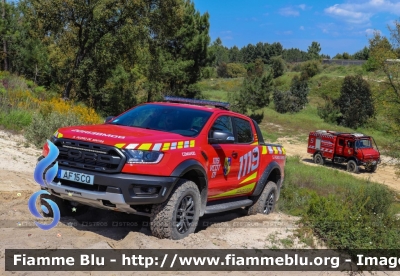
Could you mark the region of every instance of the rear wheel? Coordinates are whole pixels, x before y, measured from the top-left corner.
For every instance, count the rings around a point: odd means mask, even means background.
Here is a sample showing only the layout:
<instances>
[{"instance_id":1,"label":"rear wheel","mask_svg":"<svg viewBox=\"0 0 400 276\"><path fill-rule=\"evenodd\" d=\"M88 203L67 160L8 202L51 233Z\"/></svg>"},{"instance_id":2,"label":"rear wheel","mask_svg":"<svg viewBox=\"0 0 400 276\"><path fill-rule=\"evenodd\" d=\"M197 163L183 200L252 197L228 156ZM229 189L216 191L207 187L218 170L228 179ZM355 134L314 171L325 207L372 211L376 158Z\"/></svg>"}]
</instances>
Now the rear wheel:
<instances>
[{"instance_id":1,"label":"rear wheel","mask_svg":"<svg viewBox=\"0 0 400 276\"><path fill-rule=\"evenodd\" d=\"M153 235L159 238L164 238L176 240L184 238L194 232L197 226L199 218L201 202L199 189L194 182L182 179L177 185L169 199L165 202L161 204L153 205L150 220L150 228Z\"/></svg>"},{"instance_id":2,"label":"rear wheel","mask_svg":"<svg viewBox=\"0 0 400 276\"><path fill-rule=\"evenodd\" d=\"M347 171L354 173L359 173L359 168L357 164L354 160L350 160L349 162L348 160L347 167Z\"/></svg>"},{"instance_id":3,"label":"rear wheel","mask_svg":"<svg viewBox=\"0 0 400 276\"><path fill-rule=\"evenodd\" d=\"M319 165L324 165L324 160L321 154L320 153L316 153L318 154L315 154L314 158L314 162Z\"/></svg>"},{"instance_id":4,"label":"rear wheel","mask_svg":"<svg viewBox=\"0 0 400 276\"><path fill-rule=\"evenodd\" d=\"M247 212L248 215L254 215L259 213L268 215L269 214L273 212L275 208L276 200L278 197L278 191L277 186L274 182L270 181L269 181L266 186L265 186L263 191L259 197L255 198L255 201L252 206L248 207Z\"/></svg>"}]
</instances>

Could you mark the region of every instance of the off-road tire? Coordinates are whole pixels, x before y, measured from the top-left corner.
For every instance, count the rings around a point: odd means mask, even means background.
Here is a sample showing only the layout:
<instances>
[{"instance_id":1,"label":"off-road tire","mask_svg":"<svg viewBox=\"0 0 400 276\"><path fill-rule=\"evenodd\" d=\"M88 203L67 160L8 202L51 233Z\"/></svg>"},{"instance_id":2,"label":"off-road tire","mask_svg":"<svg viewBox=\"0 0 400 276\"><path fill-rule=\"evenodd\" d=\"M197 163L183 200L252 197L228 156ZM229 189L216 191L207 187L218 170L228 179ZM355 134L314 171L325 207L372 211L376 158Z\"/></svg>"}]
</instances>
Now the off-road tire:
<instances>
[{"instance_id":1,"label":"off-road tire","mask_svg":"<svg viewBox=\"0 0 400 276\"><path fill-rule=\"evenodd\" d=\"M267 215L273 212L275 208L276 203L278 196L278 189L276 183L269 181L264 188L261 194L256 198L254 198L254 202L251 206L246 209L248 215L262 214L266 214Z\"/></svg>"},{"instance_id":2,"label":"off-road tire","mask_svg":"<svg viewBox=\"0 0 400 276\"><path fill-rule=\"evenodd\" d=\"M365 168L367 172L368 172L372 173L376 171L377 167L377 165L372 165L370 166L369 166Z\"/></svg>"},{"instance_id":3,"label":"off-road tire","mask_svg":"<svg viewBox=\"0 0 400 276\"><path fill-rule=\"evenodd\" d=\"M314 162L319 165L324 165L325 161L321 154L319 153L318 153L314 155Z\"/></svg>"},{"instance_id":4,"label":"off-road tire","mask_svg":"<svg viewBox=\"0 0 400 276\"><path fill-rule=\"evenodd\" d=\"M358 174L359 172L359 167L354 160L349 160L347 164L347 171L350 172Z\"/></svg>"},{"instance_id":5,"label":"off-road tire","mask_svg":"<svg viewBox=\"0 0 400 276\"><path fill-rule=\"evenodd\" d=\"M177 240L184 238L194 232L197 226L199 218L201 205L201 201L199 189L194 182L182 179L177 184L167 201L160 204L153 205L150 220L150 229L154 237ZM191 212L182 212L181 209L185 209Z\"/></svg>"},{"instance_id":6,"label":"off-road tire","mask_svg":"<svg viewBox=\"0 0 400 276\"><path fill-rule=\"evenodd\" d=\"M54 214L52 209L48 203L43 199L49 199L56 203L60 211L60 215L61 217L70 216L78 216L82 215L86 213L89 207L85 205L81 204L74 204L71 202L58 197L53 195L42 194L41 196L40 194L40 204L45 206L48 209L49 213L47 214L41 210L42 215L45 217L54 217Z\"/></svg>"}]
</instances>

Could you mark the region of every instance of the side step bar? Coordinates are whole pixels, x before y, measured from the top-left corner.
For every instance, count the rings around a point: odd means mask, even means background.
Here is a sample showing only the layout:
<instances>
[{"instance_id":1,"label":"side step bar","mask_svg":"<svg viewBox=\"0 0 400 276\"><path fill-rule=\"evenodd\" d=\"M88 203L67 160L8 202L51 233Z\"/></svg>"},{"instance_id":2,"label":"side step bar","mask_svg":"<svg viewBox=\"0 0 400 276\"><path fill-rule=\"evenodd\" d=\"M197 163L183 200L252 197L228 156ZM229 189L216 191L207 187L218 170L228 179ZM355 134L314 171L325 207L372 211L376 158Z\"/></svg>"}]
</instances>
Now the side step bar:
<instances>
[{"instance_id":1,"label":"side step bar","mask_svg":"<svg viewBox=\"0 0 400 276\"><path fill-rule=\"evenodd\" d=\"M222 203L208 206L206 206L205 214L210 214L222 212L231 210L238 209L242 207L245 207L250 205L253 204L253 201L249 199L242 199L244 200L240 200L231 202Z\"/></svg>"}]
</instances>

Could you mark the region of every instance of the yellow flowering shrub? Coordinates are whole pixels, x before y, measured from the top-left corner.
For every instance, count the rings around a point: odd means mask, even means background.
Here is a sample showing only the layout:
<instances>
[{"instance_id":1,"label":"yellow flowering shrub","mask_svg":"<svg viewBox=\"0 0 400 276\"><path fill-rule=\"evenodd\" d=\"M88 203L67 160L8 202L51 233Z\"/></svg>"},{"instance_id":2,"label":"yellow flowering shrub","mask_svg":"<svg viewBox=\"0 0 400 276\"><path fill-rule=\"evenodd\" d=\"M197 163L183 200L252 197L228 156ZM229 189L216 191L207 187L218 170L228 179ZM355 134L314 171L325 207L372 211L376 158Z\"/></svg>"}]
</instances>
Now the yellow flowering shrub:
<instances>
[{"instance_id":1,"label":"yellow flowering shrub","mask_svg":"<svg viewBox=\"0 0 400 276\"><path fill-rule=\"evenodd\" d=\"M75 104L72 102L68 102L61 99L53 99L42 103L41 111L46 112L56 112L61 114L66 115L73 113L85 124L95 124L102 123L102 118L98 115L94 109L79 105Z\"/></svg>"},{"instance_id":2,"label":"yellow flowering shrub","mask_svg":"<svg viewBox=\"0 0 400 276\"><path fill-rule=\"evenodd\" d=\"M94 109L79 105L73 102L65 101L61 99L54 98L50 100L46 101L42 101L38 99L28 90L15 90L11 93L7 93L7 101L12 107L16 107L23 110L38 110L40 114L46 117L51 113L55 112L59 113L63 115L74 114L85 124L97 124L102 122L102 118L98 115Z\"/></svg>"}]
</instances>

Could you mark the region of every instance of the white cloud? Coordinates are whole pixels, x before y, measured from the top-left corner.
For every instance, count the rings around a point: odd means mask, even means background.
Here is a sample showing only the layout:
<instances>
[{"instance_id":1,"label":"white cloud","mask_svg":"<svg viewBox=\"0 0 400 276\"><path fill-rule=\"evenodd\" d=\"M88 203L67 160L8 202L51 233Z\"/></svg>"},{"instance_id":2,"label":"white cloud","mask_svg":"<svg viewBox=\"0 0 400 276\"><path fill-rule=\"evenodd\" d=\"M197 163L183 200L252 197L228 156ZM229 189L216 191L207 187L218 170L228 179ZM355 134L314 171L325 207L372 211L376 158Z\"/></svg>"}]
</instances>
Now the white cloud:
<instances>
[{"instance_id":1,"label":"white cloud","mask_svg":"<svg viewBox=\"0 0 400 276\"><path fill-rule=\"evenodd\" d=\"M284 16L299 16L300 14L300 10L304 11L311 8L312 7L309 7L305 4L299 4L301 5L294 6L290 6L283 8L282 7L279 11L279 15L280 14Z\"/></svg>"},{"instance_id":2,"label":"white cloud","mask_svg":"<svg viewBox=\"0 0 400 276\"><path fill-rule=\"evenodd\" d=\"M300 13L298 11L291 7L285 7L287 8L283 8L279 10L279 13L284 16L299 16Z\"/></svg>"},{"instance_id":3,"label":"white cloud","mask_svg":"<svg viewBox=\"0 0 400 276\"><path fill-rule=\"evenodd\" d=\"M365 30L365 34L368 36L373 36L375 32L377 32L381 34L381 31L380 30L370 29L371 28ZM380 0L375 0L378 1Z\"/></svg>"},{"instance_id":4,"label":"white cloud","mask_svg":"<svg viewBox=\"0 0 400 276\"><path fill-rule=\"evenodd\" d=\"M378 13L383 12L387 12L399 16L400 14L400 0L369 0L365 1L356 3L336 4L325 9L325 13L332 16L343 20L349 23L354 24L362 24L369 23L371 17Z\"/></svg>"},{"instance_id":5,"label":"white cloud","mask_svg":"<svg viewBox=\"0 0 400 276\"><path fill-rule=\"evenodd\" d=\"M346 7L342 7L342 5L337 4L335 5L330 7L326 9L325 8L325 12L331 15L336 17L341 18L349 23L358 24L364 23L368 22L372 15L371 13L366 13L355 11L350 9L346 9Z\"/></svg>"},{"instance_id":6,"label":"white cloud","mask_svg":"<svg viewBox=\"0 0 400 276\"><path fill-rule=\"evenodd\" d=\"M299 29L301 30L305 30L304 26L300 26Z\"/></svg>"},{"instance_id":7,"label":"white cloud","mask_svg":"<svg viewBox=\"0 0 400 276\"><path fill-rule=\"evenodd\" d=\"M303 10L307 9L306 8L306 5L305 4L302 4L298 5L299 8Z\"/></svg>"}]
</instances>

